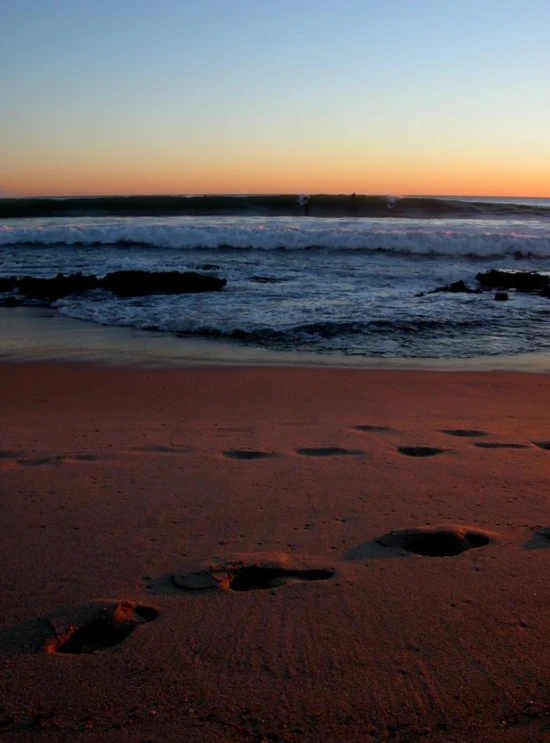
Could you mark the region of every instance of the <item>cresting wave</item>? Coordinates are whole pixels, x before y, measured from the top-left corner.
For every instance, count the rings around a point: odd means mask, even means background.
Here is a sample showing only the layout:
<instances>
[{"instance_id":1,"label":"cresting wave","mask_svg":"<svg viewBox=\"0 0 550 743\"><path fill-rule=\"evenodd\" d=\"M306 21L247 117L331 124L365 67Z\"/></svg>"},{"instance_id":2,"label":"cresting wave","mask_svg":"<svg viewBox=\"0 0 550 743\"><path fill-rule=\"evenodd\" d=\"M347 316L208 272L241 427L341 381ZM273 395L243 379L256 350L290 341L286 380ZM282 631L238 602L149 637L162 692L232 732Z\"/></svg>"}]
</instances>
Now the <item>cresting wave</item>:
<instances>
[{"instance_id":1,"label":"cresting wave","mask_svg":"<svg viewBox=\"0 0 550 743\"><path fill-rule=\"evenodd\" d=\"M550 217L550 203L546 200L526 200L451 198L347 194L341 195L313 195L308 198L307 210L297 194L277 195L252 195L238 196L218 195L196 196L166 195L78 197L60 198L20 198L0 199L0 218L97 217L129 216L133 217L154 216L229 216L297 217L307 212L309 216L349 218L374 217L413 218L482 217Z\"/></svg>"},{"instance_id":2,"label":"cresting wave","mask_svg":"<svg viewBox=\"0 0 550 743\"><path fill-rule=\"evenodd\" d=\"M299 250L384 252L417 255L467 256L474 257L504 256L550 258L550 224L543 220L438 220L408 220L356 219L352 220L303 218L299 219L269 218L183 218L171 219L95 219L42 221L40 225L19 221L0 225L0 246L83 246L90 247L113 246L125 247L135 246L181 250L219 249L224 250Z\"/></svg>"}]
</instances>

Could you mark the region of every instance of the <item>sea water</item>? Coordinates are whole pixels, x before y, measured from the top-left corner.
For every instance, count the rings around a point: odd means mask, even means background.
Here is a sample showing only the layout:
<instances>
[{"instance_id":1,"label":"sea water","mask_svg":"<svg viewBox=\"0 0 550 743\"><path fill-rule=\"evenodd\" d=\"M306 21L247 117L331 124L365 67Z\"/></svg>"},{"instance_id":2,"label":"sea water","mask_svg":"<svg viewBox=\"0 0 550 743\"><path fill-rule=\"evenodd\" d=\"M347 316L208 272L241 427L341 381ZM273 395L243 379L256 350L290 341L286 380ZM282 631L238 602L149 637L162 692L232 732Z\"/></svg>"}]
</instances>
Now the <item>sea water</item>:
<instances>
[{"instance_id":1,"label":"sea water","mask_svg":"<svg viewBox=\"0 0 550 743\"><path fill-rule=\"evenodd\" d=\"M511 291L508 302L496 302L492 293L472 294L428 293L435 288L461 279L475 289L477 273L491 268L550 272L550 199L410 199L385 201L310 201L310 207L281 216L268 199L261 207L243 198L232 211L201 201L202 212L194 207L194 214L117 216L116 209L91 199L92 207L79 213L66 209L63 215L0 218L0 276L50 276L79 272L101 276L116 270L195 271L227 278L223 291L197 294L121 298L104 291L93 291L55 301L51 307L58 315L104 326L154 331L176 338L198 338L211 343L221 340L238 355L244 349L355 359L468 359L550 351L550 299Z\"/></svg>"}]
</instances>

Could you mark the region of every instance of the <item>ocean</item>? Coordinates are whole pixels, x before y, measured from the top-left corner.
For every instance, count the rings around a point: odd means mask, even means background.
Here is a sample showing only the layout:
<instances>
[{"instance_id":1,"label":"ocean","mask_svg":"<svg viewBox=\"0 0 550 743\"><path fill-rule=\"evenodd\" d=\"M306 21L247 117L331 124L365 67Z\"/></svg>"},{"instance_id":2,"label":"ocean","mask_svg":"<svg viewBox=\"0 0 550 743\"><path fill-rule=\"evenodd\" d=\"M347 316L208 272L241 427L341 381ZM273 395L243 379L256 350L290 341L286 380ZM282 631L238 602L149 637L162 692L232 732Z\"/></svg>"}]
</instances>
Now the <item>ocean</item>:
<instances>
[{"instance_id":1,"label":"ocean","mask_svg":"<svg viewBox=\"0 0 550 743\"><path fill-rule=\"evenodd\" d=\"M194 271L228 279L223 291L196 294L119 297L100 289L54 301L47 317L79 320L83 339L91 322L98 328L117 328L116 338L137 336L170 339L170 353L185 355L190 340L198 341L206 356L221 343L230 360L261 358L265 360L290 358L360 365L376 360L387 361L495 359L550 352L550 298L510 291L508 301L496 302L493 293L429 293L434 289L460 280L475 289L477 273L492 269L550 272L550 199L333 196L312 196L305 200L290 196L106 197L79 199L0 199L0 277L48 277L79 272L101 276L117 270ZM9 314L22 309L1 309L5 323ZM60 324L74 335L77 324Z\"/></svg>"}]
</instances>

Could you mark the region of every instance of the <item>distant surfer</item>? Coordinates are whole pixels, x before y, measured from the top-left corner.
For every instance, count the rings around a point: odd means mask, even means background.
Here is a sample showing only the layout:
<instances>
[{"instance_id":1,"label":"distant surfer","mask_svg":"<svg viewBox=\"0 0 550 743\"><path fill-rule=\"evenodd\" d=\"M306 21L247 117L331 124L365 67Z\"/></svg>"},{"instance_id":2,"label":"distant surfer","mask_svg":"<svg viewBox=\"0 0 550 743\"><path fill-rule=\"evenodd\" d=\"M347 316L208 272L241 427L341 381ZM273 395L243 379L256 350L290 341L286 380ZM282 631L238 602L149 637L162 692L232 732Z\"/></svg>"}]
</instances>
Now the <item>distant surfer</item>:
<instances>
[{"instance_id":1,"label":"distant surfer","mask_svg":"<svg viewBox=\"0 0 550 743\"><path fill-rule=\"evenodd\" d=\"M309 196L306 194L301 194L297 199L296 203L304 209L304 216L308 216L309 210Z\"/></svg>"},{"instance_id":2,"label":"distant surfer","mask_svg":"<svg viewBox=\"0 0 550 743\"><path fill-rule=\"evenodd\" d=\"M387 208L391 210L392 209L394 208L396 204L396 200L395 197L387 197Z\"/></svg>"}]
</instances>

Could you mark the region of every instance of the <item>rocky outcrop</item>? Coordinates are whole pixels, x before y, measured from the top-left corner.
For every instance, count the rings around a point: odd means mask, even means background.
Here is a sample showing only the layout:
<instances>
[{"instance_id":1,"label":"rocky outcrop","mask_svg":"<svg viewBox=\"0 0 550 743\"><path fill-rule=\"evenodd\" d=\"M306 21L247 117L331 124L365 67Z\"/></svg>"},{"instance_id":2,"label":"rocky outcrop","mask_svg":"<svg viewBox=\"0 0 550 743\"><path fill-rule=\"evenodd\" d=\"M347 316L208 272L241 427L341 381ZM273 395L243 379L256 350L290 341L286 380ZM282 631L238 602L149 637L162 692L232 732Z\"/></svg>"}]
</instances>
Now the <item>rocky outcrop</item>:
<instances>
[{"instance_id":1,"label":"rocky outcrop","mask_svg":"<svg viewBox=\"0 0 550 743\"><path fill-rule=\"evenodd\" d=\"M100 282L100 288L106 289L120 296L144 296L156 294L169 294L192 293L221 290L227 283L226 279L192 272L161 272L151 273L140 271L119 271L106 275Z\"/></svg>"},{"instance_id":2,"label":"rocky outcrop","mask_svg":"<svg viewBox=\"0 0 550 743\"><path fill-rule=\"evenodd\" d=\"M19 279L13 278L0 280L0 291L13 291L18 290L20 296L30 299L53 301L72 294L77 294L92 289L99 289L99 281L96 276L86 276L81 273L72 274L66 276L60 273L54 278L39 278L28 276Z\"/></svg>"},{"instance_id":3,"label":"rocky outcrop","mask_svg":"<svg viewBox=\"0 0 550 743\"><path fill-rule=\"evenodd\" d=\"M474 288L470 288L461 280L445 286L439 287L427 292L421 292L415 296L419 297L440 292L476 294L487 291L496 291L494 299L498 301L505 301L509 298L507 292L511 290L527 293L531 293L550 298L550 276L534 272L520 271L509 271L492 269L485 272L481 272L476 275L478 286Z\"/></svg>"},{"instance_id":4,"label":"rocky outcrop","mask_svg":"<svg viewBox=\"0 0 550 743\"><path fill-rule=\"evenodd\" d=\"M417 294L416 296L419 297L425 296L425 294L443 293L467 293L471 294L480 293L482 289L472 289L467 286L463 280L459 280L448 285L436 288L428 292L422 292Z\"/></svg>"},{"instance_id":5,"label":"rocky outcrop","mask_svg":"<svg viewBox=\"0 0 550 743\"><path fill-rule=\"evenodd\" d=\"M550 292L550 276L545 275L534 272L518 271L505 271L492 269L483 273L477 273L476 278L482 289L487 290L496 290L500 291L514 289L521 292L536 293L546 293Z\"/></svg>"},{"instance_id":6,"label":"rocky outcrop","mask_svg":"<svg viewBox=\"0 0 550 743\"><path fill-rule=\"evenodd\" d=\"M39 278L27 276L20 279L13 277L0 279L0 292L9 292L18 291L18 296L33 300L52 301L68 296L95 289L104 289L122 297L168 294L192 293L221 290L227 283L226 279L192 272L148 272L137 270L111 272L102 278L92 275L85 275L81 273L66 275L60 273L54 278Z\"/></svg>"}]
</instances>

